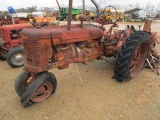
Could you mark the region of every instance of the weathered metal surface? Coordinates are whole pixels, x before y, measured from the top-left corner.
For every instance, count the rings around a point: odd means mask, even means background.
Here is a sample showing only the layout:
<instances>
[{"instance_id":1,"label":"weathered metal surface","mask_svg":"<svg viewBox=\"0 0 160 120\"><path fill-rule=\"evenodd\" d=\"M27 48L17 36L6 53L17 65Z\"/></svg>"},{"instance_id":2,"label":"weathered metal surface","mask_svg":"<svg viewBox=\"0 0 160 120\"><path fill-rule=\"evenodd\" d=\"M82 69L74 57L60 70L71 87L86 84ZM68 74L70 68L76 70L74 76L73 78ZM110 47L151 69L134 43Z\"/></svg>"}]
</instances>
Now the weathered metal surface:
<instances>
[{"instance_id":1,"label":"weathered metal surface","mask_svg":"<svg viewBox=\"0 0 160 120\"><path fill-rule=\"evenodd\" d=\"M71 16L72 12L72 4L73 0L69 0L69 5L68 18L67 17L68 21L67 30L69 30L70 32L71 28L71 21L72 17L71 19L72 15Z\"/></svg>"},{"instance_id":2,"label":"weathered metal surface","mask_svg":"<svg viewBox=\"0 0 160 120\"><path fill-rule=\"evenodd\" d=\"M144 26L143 30L149 32L151 32L151 26L152 20L147 20L144 25Z\"/></svg>"},{"instance_id":3,"label":"weathered metal surface","mask_svg":"<svg viewBox=\"0 0 160 120\"><path fill-rule=\"evenodd\" d=\"M87 19L88 19L86 15L81 14L79 17L79 20L82 21L87 21Z\"/></svg>"},{"instance_id":4,"label":"weathered metal surface","mask_svg":"<svg viewBox=\"0 0 160 120\"><path fill-rule=\"evenodd\" d=\"M53 88L52 84L50 82L46 82L42 84L36 91L32 96L31 99L33 102L39 102L43 101L51 95Z\"/></svg>"},{"instance_id":5,"label":"weathered metal surface","mask_svg":"<svg viewBox=\"0 0 160 120\"><path fill-rule=\"evenodd\" d=\"M23 37L25 42L25 36L26 38L27 39L37 39L46 38L44 39L48 38L52 38L53 42L53 45L65 44L74 42L87 41L95 39L100 38L103 36L103 31L101 29L94 27L87 26L83 27L83 29L79 27L77 25L73 26L72 27L73 30L69 31L63 28L67 27L65 26L57 27L53 28L49 27L37 29L35 28L30 29L26 29L22 30L22 39Z\"/></svg>"},{"instance_id":6,"label":"weathered metal surface","mask_svg":"<svg viewBox=\"0 0 160 120\"><path fill-rule=\"evenodd\" d=\"M88 49L90 48L81 49L77 48L76 53L77 51L77 57L73 58L67 59L62 60L48 63L46 66L42 66L40 65L38 66L30 64L28 61L24 64L26 70L28 71L37 73L48 70L52 68L57 68L61 69L64 68L68 68L65 66L69 66L70 63L75 63L89 61L93 59L99 58L101 55L101 54L104 50L104 46L101 46L99 47L97 49L93 48Z\"/></svg>"},{"instance_id":7,"label":"weathered metal surface","mask_svg":"<svg viewBox=\"0 0 160 120\"><path fill-rule=\"evenodd\" d=\"M51 44L51 40L49 41L46 40L48 39L41 39L40 41L36 40L31 41L31 40L26 41L28 42L23 42L23 44L25 47L24 46L26 57L27 55L27 60L31 65L38 66L44 66L48 64L52 51L51 46L52 48Z\"/></svg>"},{"instance_id":8,"label":"weathered metal surface","mask_svg":"<svg viewBox=\"0 0 160 120\"><path fill-rule=\"evenodd\" d=\"M22 30L22 34L23 42L24 47L27 58L27 62L25 63L25 67L28 71L37 73L40 72L56 67L60 69L63 69L68 67L70 63L81 62L89 61L93 59L101 57L102 53L107 57L116 56L118 50L122 45L122 44L126 38L123 31L117 31L113 33L112 32L113 27L118 27L118 25L117 24L113 24L110 29L109 29L105 35L103 35L103 31L99 28L97 27L87 26L83 26L83 28L79 27L79 25L74 25L71 30L64 29L68 26L49 27L39 28L34 28L26 29ZM103 38L104 43L99 44ZM85 19L83 15L81 19ZM148 26L147 24L146 22L146 26Z\"/></svg>"},{"instance_id":9,"label":"weathered metal surface","mask_svg":"<svg viewBox=\"0 0 160 120\"><path fill-rule=\"evenodd\" d=\"M31 66L36 66L34 71L38 72L46 70L46 66L50 63L59 61L63 61L61 62L59 63L57 67L61 69L64 68L68 67L69 63L71 63L76 62L75 60L71 61L67 64L63 64L64 61L63 60L76 58L78 59L79 57L82 59L83 57L83 60L76 60L78 62L85 61L85 59L86 59L90 60L94 58L94 53L98 57L100 56L100 52L102 52L102 50L97 49L99 46L99 41L102 37L103 36L103 32L100 28L88 26L81 28L76 25L71 27L73 28L69 32L67 29L63 29L67 26L53 27L55 28L50 27L38 28L40 29L35 28L27 29L27 28L22 30L21 34L22 34L24 49L25 49L25 53L27 57L27 63L25 63L25 67L28 68L28 66L33 65ZM78 50L79 50L78 44L82 42L87 40L87 45L85 49L80 50L81 52L86 50L86 54L85 51L82 56L78 56L79 52ZM94 48L96 48L94 51L99 51L95 53L93 51L90 54L89 50ZM84 57L85 55L87 56L91 56L92 57L91 58ZM54 64L53 65L55 68Z\"/></svg>"},{"instance_id":10,"label":"weathered metal surface","mask_svg":"<svg viewBox=\"0 0 160 120\"><path fill-rule=\"evenodd\" d=\"M146 43L143 43L139 45L136 50L130 64L130 73L132 78L139 73L136 72L139 72L141 69L140 65L141 66L145 65L143 64L143 60L144 62L146 58L145 56L147 56L147 48L148 50L147 45Z\"/></svg>"}]
</instances>

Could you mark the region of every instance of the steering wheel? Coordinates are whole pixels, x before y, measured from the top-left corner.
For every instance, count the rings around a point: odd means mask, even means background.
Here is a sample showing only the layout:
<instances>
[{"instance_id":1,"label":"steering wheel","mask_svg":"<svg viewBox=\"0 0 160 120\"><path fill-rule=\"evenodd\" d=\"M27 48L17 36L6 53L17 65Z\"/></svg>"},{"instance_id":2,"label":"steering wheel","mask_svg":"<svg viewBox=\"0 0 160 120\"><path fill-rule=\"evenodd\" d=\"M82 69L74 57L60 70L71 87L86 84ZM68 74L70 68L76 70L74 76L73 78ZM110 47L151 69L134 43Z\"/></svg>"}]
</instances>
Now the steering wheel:
<instances>
[{"instance_id":1,"label":"steering wheel","mask_svg":"<svg viewBox=\"0 0 160 120\"><path fill-rule=\"evenodd\" d=\"M112 23L116 23L117 15L117 11L115 7L111 5L108 6L107 5L103 11L102 10L101 16L102 14L102 19L106 19L105 11L108 7L109 14L106 16L109 16L107 17L112 16L112 18L116 18L114 19L116 20L111 19L113 20L108 20ZM114 16L112 11L111 13L111 8L113 8L114 9L116 13L115 17Z\"/></svg>"}]
</instances>

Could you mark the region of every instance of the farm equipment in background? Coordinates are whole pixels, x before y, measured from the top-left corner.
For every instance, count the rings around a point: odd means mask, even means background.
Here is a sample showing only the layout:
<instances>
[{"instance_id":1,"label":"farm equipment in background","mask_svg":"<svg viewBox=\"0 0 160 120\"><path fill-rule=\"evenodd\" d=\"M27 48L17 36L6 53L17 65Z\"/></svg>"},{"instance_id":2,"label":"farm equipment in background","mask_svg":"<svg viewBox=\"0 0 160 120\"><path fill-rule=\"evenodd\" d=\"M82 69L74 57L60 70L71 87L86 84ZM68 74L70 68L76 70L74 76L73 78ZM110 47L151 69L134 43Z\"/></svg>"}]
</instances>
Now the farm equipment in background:
<instances>
[{"instance_id":1,"label":"farm equipment in background","mask_svg":"<svg viewBox=\"0 0 160 120\"><path fill-rule=\"evenodd\" d=\"M26 23L22 24L16 24L8 25L4 25L0 27L0 58L1 60L5 60L6 59L8 64L13 67L19 67L23 66L25 59L24 50L22 44L22 40L20 35L20 31L24 28L33 27L30 23Z\"/></svg>"},{"instance_id":2,"label":"farm equipment in background","mask_svg":"<svg viewBox=\"0 0 160 120\"><path fill-rule=\"evenodd\" d=\"M5 15L0 15L0 26L5 25L12 24L12 17L9 15L3 16Z\"/></svg>"},{"instance_id":3,"label":"farm equipment in background","mask_svg":"<svg viewBox=\"0 0 160 120\"><path fill-rule=\"evenodd\" d=\"M57 83L56 79L53 73L47 71L53 68L63 69L68 68L70 63L77 63L88 62L93 59L104 59L108 57L117 57L114 66L114 78L120 82L131 79L138 75L141 70L144 66L146 60L150 52L150 46L152 40L150 38L151 31L150 30L151 25L151 21L146 22L143 30L136 31L132 32L128 32L129 35L125 35L124 30L116 30L117 26L116 21L117 20L107 21L102 17L94 20L101 25L97 26L90 24L84 24L83 22L87 20L87 18L84 14L79 16L80 24L75 25L71 25L72 11L72 0L69 0L68 24L66 25L53 27L25 28L21 31L22 42L23 44L26 56L26 61L24 65L24 69L17 77L15 83L15 88L16 92L21 98L21 102L24 107L34 103L37 103L43 101L48 98L51 94L55 92ZM112 24L109 30L104 32L104 25L108 24ZM94 0L90 0L94 3L95 4Z\"/></svg>"},{"instance_id":4,"label":"farm equipment in background","mask_svg":"<svg viewBox=\"0 0 160 120\"><path fill-rule=\"evenodd\" d=\"M68 19L68 8L61 7L59 17L58 15L58 20L61 20ZM72 18L75 19L75 16L83 12L81 11L83 10L76 8L72 8Z\"/></svg>"},{"instance_id":5,"label":"farm equipment in background","mask_svg":"<svg viewBox=\"0 0 160 120\"><path fill-rule=\"evenodd\" d=\"M51 22L56 21L56 16L53 15L53 13L51 14L48 12L33 12L30 14L28 14L28 18L29 18L31 23L35 25L32 26L36 26L38 24L43 23L41 22L46 23L44 22L48 23L48 26Z\"/></svg>"},{"instance_id":6,"label":"farm equipment in background","mask_svg":"<svg viewBox=\"0 0 160 120\"><path fill-rule=\"evenodd\" d=\"M15 24L5 25L0 26L0 60L5 60L6 58L7 63L12 67L19 67L23 66L25 59L24 50L23 48L22 41L21 37L20 32L23 28L34 27L51 26L55 26L59 24L60 23L55 22L56 18L57 17L49 17L46 16L42 17L33 17L34 21L34 23L25 23L30 21L28 21L30 19L32 18L28 17L27 18L28 20L25 18L23 19L19 17L15 18L14 21Z\"/></svg>"},{"instance_id":7,"label":"farm equipment in background","mask_svg":"<svg viewBox=\"0 0 160 120\"><path fill-rule=\"evenodd\" d=\"M58 20L61 20L68 19L69 8L67 7L60 7L58 0L55 1L57 2L59 9L59 13ZM75 16L82 13L83 10L78 8L72 8L72 14L71 12L72 18L73 19L75 19Z\"/></svg>"},{"instance_id":8,"label":"farm equipment in background","mask_svg":"<svg viewBox=\"0 0 160 120\"><path fill-rule=\"evenodd\" d=\"M93 12L89 10L85 10L83 14L87 16L88 18L88 20L94 20L95 16L94 12ZM79 16L82 14L79 14L75 16L74 19L76 21L80 20L79 19Z\"/></svg>"},{"instance_id":9,"label":"farm equipment in background","mask_svg":"<svg viewBox=\"0 0 160 120\"><path fill-rule=\"evenodd\" d=\"M124 10L118 9L113 6L110 5L108 6L103 10L101 14L102 14L106 16L105 19L108 20L112 21L112 20L116 18L118 22L119 21L122 21L124 18Z\"/></svg>"},{"instance_id":10,"label":"farm equipment in background","mask_svg":"<svg viewBox=\"0 0 160 120\"><path fill-rule=\"evenodd\" d=\"M107 21L111 21L115 19L118 21L122 21L124 18L124 10L118 9L111 5L107 6L103 11L102 10L99 16L102 17L103 15L103 18Z\"/></svg>"},{"instance_id":11,"label":"farm equipment in background","mask_svg":"<svg viewBox=\"0 0 160 120\"><path fill-rule=\"evenodd\" d=\"M41 26L53 26L57 24L58 23L54 23L57 22L56 19L56 17L55 16L51 17L49 17L46 15L42 17L31 17L33 16L29 17L30 21L33 26L34 27ZM43 24L44 24L45 25L43 25Z\"/></svg>"},{"instance_id":12,"label":"farm equipment in background","mask_svg":"<svg viewBox=\"0 0 160 120\"><path fill-rule=\"evenodd\" d=\"M5 25L9 25L13 24L12 19L13 18L9 15L3 16L5 15L0 15L0 26ZM29 23L29 21L30 23L29 18L18 17L14 17L14 24L16 24Z\"/></svg>"}]
</instances>

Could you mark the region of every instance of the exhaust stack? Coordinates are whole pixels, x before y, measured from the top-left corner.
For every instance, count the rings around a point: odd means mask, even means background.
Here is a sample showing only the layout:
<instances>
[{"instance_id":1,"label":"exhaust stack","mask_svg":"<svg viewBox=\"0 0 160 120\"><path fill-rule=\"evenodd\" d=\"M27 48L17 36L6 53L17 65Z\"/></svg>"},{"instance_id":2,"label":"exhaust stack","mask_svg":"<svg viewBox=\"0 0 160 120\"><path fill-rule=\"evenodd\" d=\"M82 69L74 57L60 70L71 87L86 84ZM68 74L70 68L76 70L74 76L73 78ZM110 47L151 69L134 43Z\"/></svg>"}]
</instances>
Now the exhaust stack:
<instances>
[{"instance_id":1,"label":"exhaust stack","mask_svg":"<svg viewBox=\"0 0 160 120\"><path fill-rule=\"evenodd\" d=\"M72 6L73 0L69 0L69 6L68 17L68 21L67 30L69 30L70 32L71 28L71 20L72 14L71 16L72 12Z\"/></svg>"}]
</instances>

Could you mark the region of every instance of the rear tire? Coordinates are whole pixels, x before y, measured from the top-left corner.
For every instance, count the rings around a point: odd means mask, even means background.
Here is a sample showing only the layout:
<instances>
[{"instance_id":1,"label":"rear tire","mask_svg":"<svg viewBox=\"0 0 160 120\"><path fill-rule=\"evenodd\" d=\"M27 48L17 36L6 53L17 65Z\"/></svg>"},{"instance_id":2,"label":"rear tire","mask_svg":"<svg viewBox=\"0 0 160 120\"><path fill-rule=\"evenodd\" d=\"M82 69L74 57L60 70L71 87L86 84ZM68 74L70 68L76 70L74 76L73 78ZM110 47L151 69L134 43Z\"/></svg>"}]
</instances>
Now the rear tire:
<instances>
[{"instance_id":1,"label":"rear tire","mask_svg":"<svg viewBox=\"0 0 160 120\"><path fill-rule=\"evenodd\" d=\"M148 33L141 31L137 31L127 38L118 52L118 54L116 56L116 61L114 67L114 77L117 81L121 82L125 80L129 80L135 77L140 72L143 67L150 48L149 37Z\"/></svg>"},{"instance_id":2,"label":"rear tire","mask_svg":"<svg viewBox=\"0 0 160 120\"><path fill-rule=\"evenodd\" d=\"M13 48L7 53L6 60L9 65L14 68L17 67L22 67L24 65L25 59L24 48L18 47L14 48Z\"/></svg>"}]
</instances>

